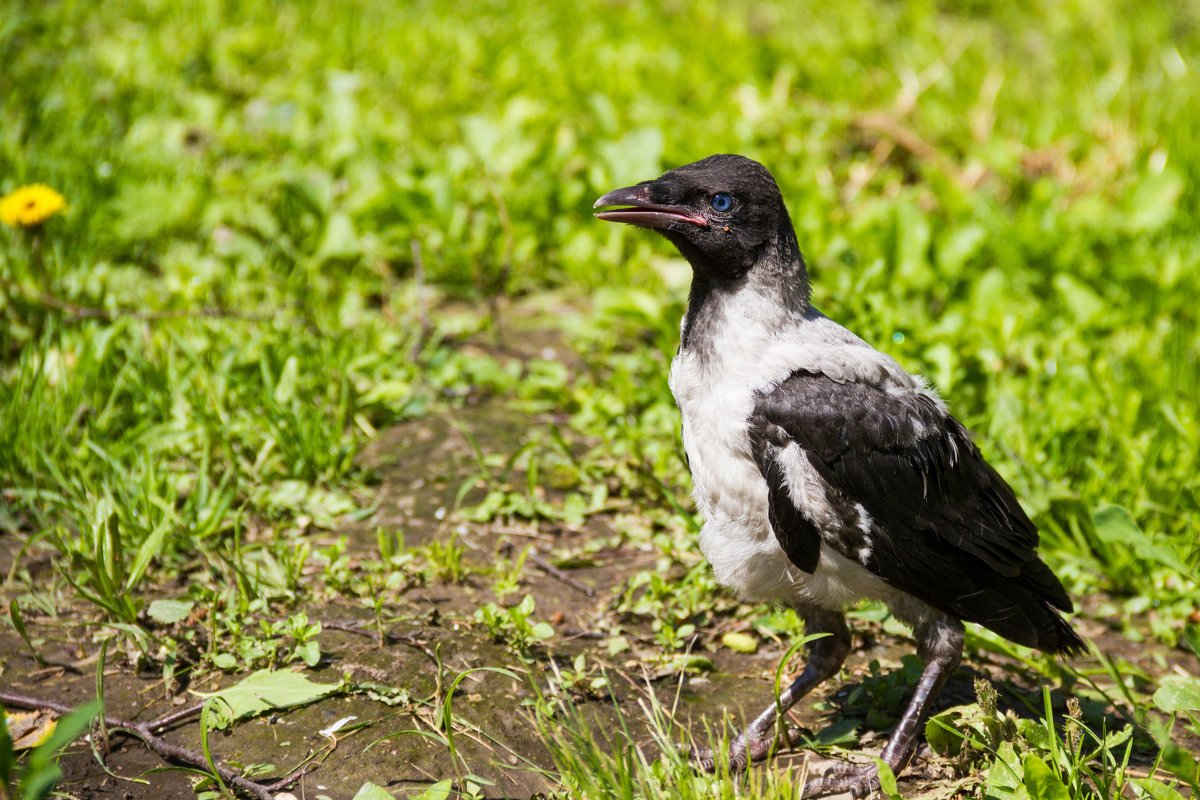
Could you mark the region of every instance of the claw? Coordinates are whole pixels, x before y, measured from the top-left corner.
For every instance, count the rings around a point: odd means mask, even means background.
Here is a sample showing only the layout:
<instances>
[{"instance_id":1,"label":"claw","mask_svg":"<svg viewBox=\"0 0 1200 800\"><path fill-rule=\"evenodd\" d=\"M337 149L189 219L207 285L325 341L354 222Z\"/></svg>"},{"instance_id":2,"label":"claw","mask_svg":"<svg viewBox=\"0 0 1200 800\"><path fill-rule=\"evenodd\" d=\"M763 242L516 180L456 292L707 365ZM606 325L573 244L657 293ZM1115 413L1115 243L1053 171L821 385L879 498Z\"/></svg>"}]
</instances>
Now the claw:
<instances>
[{"instance_id":1,"label":"claw","mask_svg":"<svg viewBox=\"0 0 1200 800\"><path fill-rule=\"evenodd\" d=\"M718 757L712 749L691 747L689 751L689 761L703 772L712 773L717 771ZM749 760L744 748L738 748L735 740L735 744L731 746L728 759L729 771L734 774L742 772L747 768Z\"/></svg>"},{"instance_id":2,"label":"claw","mask_svg":"<svg viewBox=\"0 0 1200 800\"><path fill-rule=\"evenodd\" d=\"M841 762L832 765L826 769L823 775L823 779L828 779L844 777L848 775L858 775L865 766L848 762Z\"/></svg>"},{"instance_id":3,"label":"claw","mask_svg":"<svg viewBox=\"0 0 1200 800\"><path fill-rule=\"evenodd\" d=\"M876 766L870 765L841 764L830 767L822 778L808 782L803 789L802 797L819 797L823 795L849 793L856 800L865 797L879 790L880 786Z\"/></svg>"},{"instance_id":4,"label":"claw","mask_svg":"<svg viewBox=\"0 0 1200 800\"><path fill-rule=\"evenodd\" d=\"M689 761L693 764L700 770L707 773L713 773L716 769L716 757L713 750L705 748L690 747L688 755Z\"/></svg>"},{"instance_id":5,"label":"claw","mask_svg":"<svg viewBox=\"0 0 1200 800\"><path fill-rule=\"evenodd\" d=\"M774 742L772 737L753 734L749 728L730 743L728 762L730 772L735 774L745 771L751 762L761 761L767 757ZM717 770L717 755L712 749L692 747L689 752L689 760L702 770L711 773Z\"/></svg>"},{"instance_id":6,"label":"claw","mask_svg":"<svg viewBox=\"0 0 1200 800\"><path fill-rule=\"evenodd\" d=\"M877 775L862 779L850 787L850 792L853 799L858 800L861 798L867 797L880 790L880 782Z\"/></svg>"}]
</instances>

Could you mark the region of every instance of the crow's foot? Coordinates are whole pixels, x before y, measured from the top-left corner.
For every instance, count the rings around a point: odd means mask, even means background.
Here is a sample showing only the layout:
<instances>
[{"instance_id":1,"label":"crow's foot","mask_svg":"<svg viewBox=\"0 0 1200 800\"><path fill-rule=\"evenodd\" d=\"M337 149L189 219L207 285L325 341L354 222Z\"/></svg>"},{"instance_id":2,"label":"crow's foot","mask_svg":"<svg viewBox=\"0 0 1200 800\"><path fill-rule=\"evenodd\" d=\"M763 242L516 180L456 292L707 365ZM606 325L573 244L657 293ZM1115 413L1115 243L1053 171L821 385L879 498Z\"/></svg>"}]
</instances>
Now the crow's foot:
<instances>
[{"instance_id":1,"label":"crow's foot","mask_svg":"<svg viewBox=\"0 0 1200 800\"><path fill-rule=\"evenodd\" d=\"M769 756L776 741L774 732L765 732L752 727L746 729L729 744L729 767L731 774L743 771L752 763L764 760ZM706 772L716 772L718 760L716 754L712 749L692 747L689 754L690 759L697 767Z\"/></svg>"},{"instance_id":2,"label":"crow's foot","mask_svg":"<svg viewBox=\"0 0 1200 800\"><path fill-rule=\"evenodd\" d=\"M861 765L849 764L839 764L829 768L821 778L810 780L805 786L801 796L805 798L848 793L855 799L866 797L880 789L877 767L872 764Z\"/></svg>"}]
</instances>

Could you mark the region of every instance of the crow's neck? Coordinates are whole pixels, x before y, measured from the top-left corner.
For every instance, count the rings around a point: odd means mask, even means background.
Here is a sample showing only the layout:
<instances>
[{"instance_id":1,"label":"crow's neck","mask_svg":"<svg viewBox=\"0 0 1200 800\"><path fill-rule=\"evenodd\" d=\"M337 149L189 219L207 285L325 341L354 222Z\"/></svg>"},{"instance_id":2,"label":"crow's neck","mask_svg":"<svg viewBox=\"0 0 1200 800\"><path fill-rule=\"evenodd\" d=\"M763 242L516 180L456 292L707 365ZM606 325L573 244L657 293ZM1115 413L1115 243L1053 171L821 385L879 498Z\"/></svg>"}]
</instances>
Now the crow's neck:
<instances>
[{"instance_id":1,"label":"crow's neck","mask_svg":"<svg viewBox=\"0 0 1200 800\"><path fill-rule=\"evenodd\" d=\"M748 320L771 329L780 328L803 319L809 307L810 284L805 264L789 224L786 232L760 251L750 267L723 272L708 265L691 260L694 272L686 316L683 321L680 350L708 351L716 336L737 335L737 331L722 330L729 324L738 325Z\"/></svg>"}]
</instances>

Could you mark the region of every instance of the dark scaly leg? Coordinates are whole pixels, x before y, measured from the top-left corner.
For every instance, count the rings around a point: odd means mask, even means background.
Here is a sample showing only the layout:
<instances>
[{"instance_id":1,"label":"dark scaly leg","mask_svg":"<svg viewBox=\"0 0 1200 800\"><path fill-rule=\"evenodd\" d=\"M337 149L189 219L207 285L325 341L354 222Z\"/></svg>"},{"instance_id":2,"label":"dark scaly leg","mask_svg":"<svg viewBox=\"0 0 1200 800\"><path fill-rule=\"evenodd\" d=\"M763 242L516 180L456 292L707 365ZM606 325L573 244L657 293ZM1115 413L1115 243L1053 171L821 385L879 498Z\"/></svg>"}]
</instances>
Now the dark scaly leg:
<instances>
[{"instance_id":1,"label":"dark scaly leg","mask_svg":"<svg viewBox=\"0 0 1200 800\"><path fill-rule=\"evenodd\" d=\"M779 733L777 723L779 714L785 712L810 691L837 672L850 650L850 639L843 613L806 605L795 606L796 613L804 619L806 631L809 635L820 633L830 634L810 643L808 647L808 660L805 668L792 684L780 693L777 703L773 703L762 712L731 742L729 755L730 769L735 772L745 769L749 763L765 759L774 745ZM692 750L692 759L705 771L714 771L716 763L715 755L709 750Z\"/></svg>"},{"instance_id":2,"label":"dark scaly leg","mask_svg":"<svg viewBox=\"0 0 1200 800\"><path fill-rule=\"evenodd\" d=\"M948 617L939 617L917 627L914 631L918 641L918 654L927 664L906 710L879 757L898 775L907 767L915 751L919 732L928 715L930 705L960 662L963 642L963 629L961 623ZM879 789L878 769L873 765L844 765L829 770L823 778L807 782L802 796L813 797L827 794L850 792L855 798L865 796Z\"/></svg>"}]
</instances>

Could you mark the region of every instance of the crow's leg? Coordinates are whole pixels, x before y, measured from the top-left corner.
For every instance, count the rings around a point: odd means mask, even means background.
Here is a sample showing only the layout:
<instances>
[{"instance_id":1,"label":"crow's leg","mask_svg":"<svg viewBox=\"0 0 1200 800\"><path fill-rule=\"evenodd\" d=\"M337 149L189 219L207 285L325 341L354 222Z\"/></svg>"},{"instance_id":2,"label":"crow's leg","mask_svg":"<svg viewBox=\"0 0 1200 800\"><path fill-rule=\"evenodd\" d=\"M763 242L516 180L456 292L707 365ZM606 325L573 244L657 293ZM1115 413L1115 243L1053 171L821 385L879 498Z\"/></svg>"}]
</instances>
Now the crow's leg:
<instances>
[{"instance_id":1,"label":"crow's leg","mask_svg":"<svg viewBox=\"0 0 1200 800\"><path fill-rule=\"evenodd\" d=\"M882 751L881 758L897 776L908 766L916 749L918 734L928 715L930 705L960 662L964 636L961 622L947 617L939 617L919 626L914 631L918 641L918 654L926 662L926 666L905 712ZM865 796L880 788L876 765L847 765L830 768L823 778L811 781L805 786L803 797L811 797L828 794L849 792L856 798Z\"/></svg>"},{"instance_id":2,"label":"crow's leg","mask_svg":"<svg viewBox=\"0 0 1200 800\"><path fill-rule=\"evenodd\" d=\"M808 605L797 605L795 609L805 622L806 632L810 635L818 633L830 634L808 644L808 659L805 669L779 696L777 702L773 703L757 716L730 744L729 759L731 772L743 770L749 763L767 758L779 734L777 724L779 717L810 691L836 672L840 668L850 649L850 636L842 613ZM693 761L706 771L714 771L717 760L713 751L693 749L691 756Z\"/></svg>"}]
</instances>

